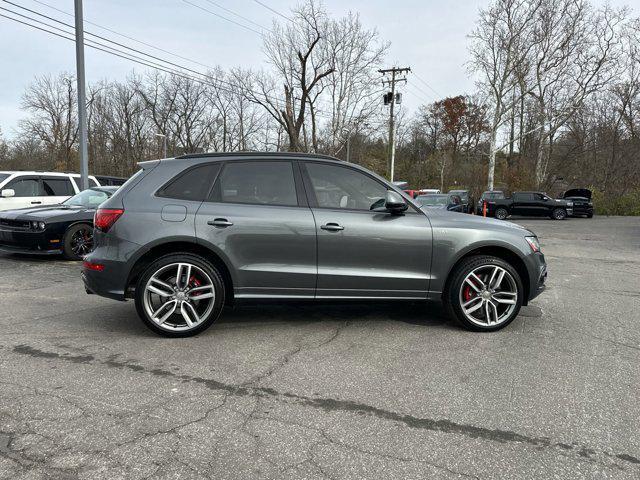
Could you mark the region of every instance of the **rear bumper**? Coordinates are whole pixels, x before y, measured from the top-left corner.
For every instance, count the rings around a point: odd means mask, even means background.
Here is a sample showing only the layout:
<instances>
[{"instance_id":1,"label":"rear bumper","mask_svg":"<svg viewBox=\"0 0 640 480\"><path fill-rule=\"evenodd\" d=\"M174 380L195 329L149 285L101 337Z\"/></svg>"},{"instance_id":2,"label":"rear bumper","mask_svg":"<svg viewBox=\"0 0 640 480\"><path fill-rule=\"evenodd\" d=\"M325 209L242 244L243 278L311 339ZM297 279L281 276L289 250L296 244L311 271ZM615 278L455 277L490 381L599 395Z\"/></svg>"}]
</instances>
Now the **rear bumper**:
<instances>
[{"instance_id":1,"label":"rear bumper","mask_svg":"<svg viewBox=\"0 0 640 480\"><path fill-rule=\"evenodd\" d=\"M136 259L148 250L134 243L119 239L108 234L97 233L100 237L96 249L85 257L85 261L95 264L103 265L104 269L100 271L91 270L83 267L81 277L87 291L105 297L122 301L126 300L126 291L131 271Z\"/></svg>"}]
</instances>

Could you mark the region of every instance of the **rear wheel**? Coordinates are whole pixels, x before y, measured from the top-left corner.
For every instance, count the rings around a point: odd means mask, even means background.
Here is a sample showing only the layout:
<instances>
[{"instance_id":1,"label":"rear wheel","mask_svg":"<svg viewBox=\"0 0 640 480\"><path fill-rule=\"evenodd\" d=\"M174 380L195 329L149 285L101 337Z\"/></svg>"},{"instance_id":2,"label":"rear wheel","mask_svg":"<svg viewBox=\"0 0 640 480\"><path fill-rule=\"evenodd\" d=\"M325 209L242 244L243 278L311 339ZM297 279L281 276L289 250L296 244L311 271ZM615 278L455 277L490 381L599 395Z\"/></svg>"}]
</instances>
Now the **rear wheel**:
<instances>
[{"instance_id":1,"label":"rear wheel","mask_svg":"<svg viewBox=\"0 0 640 480\"><path fill-rule=\"evenodd\" d=\"M567 216L567 211L562 208L557 208L552 211L552 218L556 220L564 220Z\"/></svg>"},{"instance_id":2,"label":"rear wheel","mask_svg":"<svg viewBox=\"0 0 640 480\"><path fill-rule=\"evenodd\" d=\"M140 277L135 290L135 303L139 315L147 327L159 334L170 337L183 337L195 335L207 329L220 315L224 302L225 293L222 278L215 266L205 259L197 255L186 253L167 255L158 259L148 266Z\"/></svg>"},{"instance_id":3,"label":"rear wheel","mask_svg":"<svg viewBox=\"0 0 640 480\"><path fill-rule=\"evenodd\" d=\"M498 208L495 212L495 218L499 219L500 220L505 220L508 216L509 215L507 210L506 209L501 207L502 208Z\"/></svg>"},{"instance_id":4,"label":"rear wheel","mask_svg":"<svg viewBox=\"0 0 640 480\"><path fill-rule=\"evenodd\" d=\"M81 260L86 255L92 251L93 247L93 227L88 224L78 224L69 228L64 235L63 244L63 253L65 257L70 260Z\"/></svg>"},{"instance_id":5,"label":"rear wheel","mask_svg":"<svg viewBox=\"0 0 640 480\"><path fill-rule=\"evenodd\" d=\"M491 256L473 256L463 261L451 274L451 280L443 296L445 308L450 316L458 320L462 325L471 330L488 331L499 330L513 321L519 313L524 297L522 282L518 273L510 264L499 258Z\"/></svg>"}]
</instances>

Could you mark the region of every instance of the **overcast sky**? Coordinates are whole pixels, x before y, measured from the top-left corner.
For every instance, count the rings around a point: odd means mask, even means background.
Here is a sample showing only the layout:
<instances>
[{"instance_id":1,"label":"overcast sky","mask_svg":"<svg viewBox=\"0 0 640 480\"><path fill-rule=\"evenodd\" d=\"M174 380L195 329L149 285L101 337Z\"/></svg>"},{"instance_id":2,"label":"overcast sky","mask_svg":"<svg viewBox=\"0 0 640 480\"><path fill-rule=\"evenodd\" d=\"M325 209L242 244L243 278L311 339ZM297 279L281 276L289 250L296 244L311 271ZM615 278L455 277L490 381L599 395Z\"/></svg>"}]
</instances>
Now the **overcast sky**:
<instances>
[{"instance_id":1,"label":"overcast sky","mask_svg":"<svg viewBox=\"0 0 640 480\"><path fill-rule=\"evenodd\" d=\"M350 11L359 13L365 27L378 29L382 39L390 41L391 46L386 63L390 66L410 66L415 74L409 76L409 85L405 89L405 105L408 110L437 98L473 92L473 79L466 70L468 34L473 28L478 9L488 4L489 0L332 0L325 0L325 6L332 16L339 17ZM237 66L258 68L264 65L261 37L255 33L179 0L84 0L84 19L211 66L219 65L225 68ZM75 52L73 43L13 22L0 17L0 127L6 139L14 137L19 119L25 115L20 109L20 98L25 88L36 75L57 74L64 71L75 72ZM145 68L102 52L85 48L87 82L103 79L123 79L134 69L141 73ZM253 0L190 0L185 0L252 27L248 22L220 9L211 3L216 3L268 28L277 15ZM16 3L72 24L72 19L33 0L10 0ZM260 0L275 10L286 14L295 1L279 0ZM73 13L73 0L41 0L66 12ZM134 46L134 43L86 24L85 29ZM18 9L1 0L0 7ZM137 45L141 49L169 58L148 48ZM622 0L615 0L613 4L624 4ZM188 65L183 59L177 62ZM417 78L426 81L430 88Z\"/></svg>"}]
</instances>

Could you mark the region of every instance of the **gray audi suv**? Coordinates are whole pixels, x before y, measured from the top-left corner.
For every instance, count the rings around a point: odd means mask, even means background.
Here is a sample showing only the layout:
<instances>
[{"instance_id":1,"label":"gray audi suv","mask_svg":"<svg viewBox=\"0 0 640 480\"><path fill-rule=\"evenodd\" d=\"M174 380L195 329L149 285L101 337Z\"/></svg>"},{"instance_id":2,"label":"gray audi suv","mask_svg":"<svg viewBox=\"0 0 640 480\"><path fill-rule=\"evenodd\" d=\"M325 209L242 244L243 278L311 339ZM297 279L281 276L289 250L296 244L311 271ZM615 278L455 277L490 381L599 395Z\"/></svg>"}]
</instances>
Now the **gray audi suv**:
<instances>
[{"instance_id":1,"label":"gray audi suv","mask_svg":"<svg viewBox=\"0 0 640 480\"><path fill-rule=\"evenodd\" d=\"M469 329L491 331L507 326L518 314L519 309L542 291L547 273L544 257L533 232L512 223L423 208L393 184L361 167L325 156L287 153L236 153L232 154L200 154L140 163L140 171L126 182L95 214L94 250L84 258L82 276L88 292L119 300L133 298L141 320L154 332L171 337L194 335L206 329L218 318L224 306L243 301L267 299L296 300L442 300L448 313Z\"/></svg>"}]
</instances>

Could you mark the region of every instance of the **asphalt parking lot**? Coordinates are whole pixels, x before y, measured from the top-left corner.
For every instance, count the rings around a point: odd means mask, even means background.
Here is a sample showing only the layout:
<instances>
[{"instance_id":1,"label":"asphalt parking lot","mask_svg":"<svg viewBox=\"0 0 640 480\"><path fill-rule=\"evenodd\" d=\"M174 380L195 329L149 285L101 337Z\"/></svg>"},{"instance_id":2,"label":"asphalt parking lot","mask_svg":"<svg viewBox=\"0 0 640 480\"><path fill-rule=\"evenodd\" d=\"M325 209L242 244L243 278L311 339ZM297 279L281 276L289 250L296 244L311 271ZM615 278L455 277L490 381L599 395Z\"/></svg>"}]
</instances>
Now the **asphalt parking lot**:
<instances>
[{"instance_id":1,"label":"asphalt parking lot","mask_svg":"<svg viewBox=\"0 0 640 480\"><path fill-rule=\"evenodd\" d=\"M152 335L138 320L132 302L122 303L84 294L77 263L0 254L0 478L125 478L268 478L397 479L456 478L640 478L640 217L557 220L518 220L538 233L550 268L548 287L508 328L493 334L470 333L445 318L438 304L259 305L230 308L212 328L195 338L171 340Z\"/></svg>"}]
</instances>

